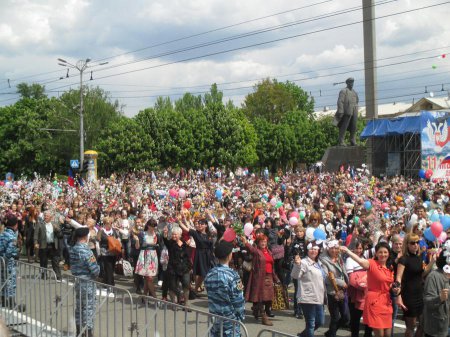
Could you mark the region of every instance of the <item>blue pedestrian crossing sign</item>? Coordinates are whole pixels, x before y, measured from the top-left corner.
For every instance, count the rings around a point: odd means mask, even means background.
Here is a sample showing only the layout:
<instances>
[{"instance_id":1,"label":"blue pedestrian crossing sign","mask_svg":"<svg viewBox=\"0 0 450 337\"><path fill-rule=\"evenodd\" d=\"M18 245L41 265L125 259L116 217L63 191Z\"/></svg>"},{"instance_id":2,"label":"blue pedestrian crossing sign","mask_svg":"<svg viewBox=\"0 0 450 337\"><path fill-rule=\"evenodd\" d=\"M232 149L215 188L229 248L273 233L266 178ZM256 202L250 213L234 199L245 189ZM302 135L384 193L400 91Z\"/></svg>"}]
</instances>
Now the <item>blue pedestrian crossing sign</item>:
<instances>
[{"instance_id":1,"label":"blue pedestrian crossing sign","mask_svg":"<svg viewBox=\"0 0 450 337\"><path fill-rule=\"evenodd\" d=\"M79 164L79 160L70 160L70 167L74 169L78 169L80 165Z\"/></svg>"}]
</instances>

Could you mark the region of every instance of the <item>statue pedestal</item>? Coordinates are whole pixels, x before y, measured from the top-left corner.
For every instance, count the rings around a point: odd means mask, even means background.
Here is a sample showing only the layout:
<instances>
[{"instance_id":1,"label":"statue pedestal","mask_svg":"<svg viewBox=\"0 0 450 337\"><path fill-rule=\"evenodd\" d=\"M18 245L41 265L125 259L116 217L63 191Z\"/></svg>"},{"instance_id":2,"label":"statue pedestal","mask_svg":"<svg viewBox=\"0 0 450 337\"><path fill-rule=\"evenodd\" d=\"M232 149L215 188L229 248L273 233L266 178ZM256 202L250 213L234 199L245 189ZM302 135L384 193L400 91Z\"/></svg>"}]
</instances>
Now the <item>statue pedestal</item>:
<instances>
[{"instance_id":1,"label":"statue pedestal","mask_svg":"<svg viewBox=\"0 0 450 337\"><path fill-rule=\"evenodd\" d=\"M356 167L361 167L362 164L366 163L366 151L365 147L361 146L336 146L328 148L322 158L322 162L324 166L324 171L333 172L338 171L340 165L345 164L346 166L350 165Z\"/></svg>"}]
</instances>

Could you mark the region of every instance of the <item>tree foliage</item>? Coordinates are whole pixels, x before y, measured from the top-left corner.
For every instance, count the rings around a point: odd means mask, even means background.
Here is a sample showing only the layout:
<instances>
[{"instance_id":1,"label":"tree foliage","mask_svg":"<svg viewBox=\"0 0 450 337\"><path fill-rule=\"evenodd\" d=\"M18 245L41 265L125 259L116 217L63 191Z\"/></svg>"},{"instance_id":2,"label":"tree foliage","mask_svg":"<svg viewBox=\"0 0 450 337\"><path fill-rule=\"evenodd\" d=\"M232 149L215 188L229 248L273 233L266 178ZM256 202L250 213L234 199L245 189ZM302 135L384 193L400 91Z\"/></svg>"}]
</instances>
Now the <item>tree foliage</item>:
<instances>
[{"instance_id":1,"label":"tree foliage","mask_svg":"<svg viewBox=\"0 0 450 337\"><path fill-rule=\"evenodd\" d=\"M85 150L96 150L100 153L99 171L104 174L135 169L153 169L170 167L201 168L213 166L233 169L239 166L248 166L258 168L269 167L273 172L280 168L291 168L300 163L310 164L320 159L327 147L336 145L338 129L333 126L331 116L316 120L313 113L314 102L303 89L291 82L282 83L275 80L266 79L256 85L253 92L247 95L241 108L237 107L230 100L224 105L222 93L214 83L207 94L196 96L188 93L173 102L168 98L159 97L153 106L142 110L133 118L124 117L118 101L112 101L108 93L99 88L83 88L84 102ZM70 90L58 98L45 97L45 88L38 85L19 84L18 89L22 96L18 102L0 109L0 172L13 171L17 174L38 172L43 174L53 171L66 174L70 159L79 158L80 126L80 90ZM359 133L364 126L364 121L359 118L358 127Z\"/></svg>"}]
</instances>

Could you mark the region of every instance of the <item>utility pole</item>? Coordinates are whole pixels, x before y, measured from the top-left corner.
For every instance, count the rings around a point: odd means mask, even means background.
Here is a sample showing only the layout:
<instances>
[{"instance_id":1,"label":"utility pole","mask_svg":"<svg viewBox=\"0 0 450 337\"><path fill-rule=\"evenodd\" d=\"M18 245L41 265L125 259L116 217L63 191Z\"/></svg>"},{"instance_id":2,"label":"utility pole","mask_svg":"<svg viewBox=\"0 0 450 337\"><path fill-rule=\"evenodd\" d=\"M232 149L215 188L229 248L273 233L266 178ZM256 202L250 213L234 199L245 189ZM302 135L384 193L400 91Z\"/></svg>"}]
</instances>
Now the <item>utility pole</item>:
<instances>
[{"instance_id":1,"label":"utility pole","mask_svg":"<svg viewBox=\"0 0 450 337\"><path fill-rule=\"evenodd\" d=\"M377 83L376 64L376 41L375 18L375 0L362 0L363 14L363 27L364 49L365 86L366 116L366 120L378 119L377 89L376 88ZM373 141L370 137L367 142L367 163L372 174L374 174L374 145Z\"/></svg>"},{"instance_id":2,"label":"utility pole","mask_svg":"<svg viewBox=\"0 0 450 337\"><path fill-rule=\"evenodd\" d=\"M79 111L80 117L80 167L83 167L84 157L84 107L83 84L83 72L89 67L88 64L91 60L90 58L83 60L79 60L75 65L70 63L63 59L58 58L59 63L58 64L65 67L75 69L79 71L80 77L80 113ZM104 65L109 62L104 62L97 65Z\"/></svg>"}]
</instances>

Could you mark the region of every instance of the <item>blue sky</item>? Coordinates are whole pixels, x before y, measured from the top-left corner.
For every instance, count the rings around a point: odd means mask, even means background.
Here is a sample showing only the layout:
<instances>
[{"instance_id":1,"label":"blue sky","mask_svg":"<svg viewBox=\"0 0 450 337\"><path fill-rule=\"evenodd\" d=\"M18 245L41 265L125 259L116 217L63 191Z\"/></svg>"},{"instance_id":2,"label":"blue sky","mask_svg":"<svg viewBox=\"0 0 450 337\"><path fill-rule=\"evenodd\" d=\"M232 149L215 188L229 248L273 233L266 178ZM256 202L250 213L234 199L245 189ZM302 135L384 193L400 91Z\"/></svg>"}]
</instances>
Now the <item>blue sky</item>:
<instances>
[{"instance_id":1,"label":"blue sky","mask_svg":"<svg viewBox=\"0 0 450 337\"><path fill-rule=\"evenodd\" d=\"M48 94L56 96L69 89L78 87L78 74L71 70L67 79L65 69L57 65L57 57L74 63L79 59L92 58L93 79L89 84L102 87L121 103L127 116L133 116L144 108L152 106L157 96L169 96L175 100L184 92L201 93L207 91L211 83L217 83L225 98L239 105L257 82L267 77L294 81L315 98L317 110L335 106L338 92L346 78L351 76L355 78L355 87L364 106L364 89L362 19L362 0L328 0L226 1L206 0L184 1L169 0L139 1L96 1L78 0L60 1L0 0L0 106L12 104L17 97L14 86L21 82L45 84ZM450 56L444 59L436 56L450 52L450 25L448 21L450 3L442 0L378 0L375 8L376 18L379 103L407 102L424 97L425 86L437 96L445 95L450 88ZM96 62L109 61L108 66L96 67Z\"/></svg>"}]
</instances>

